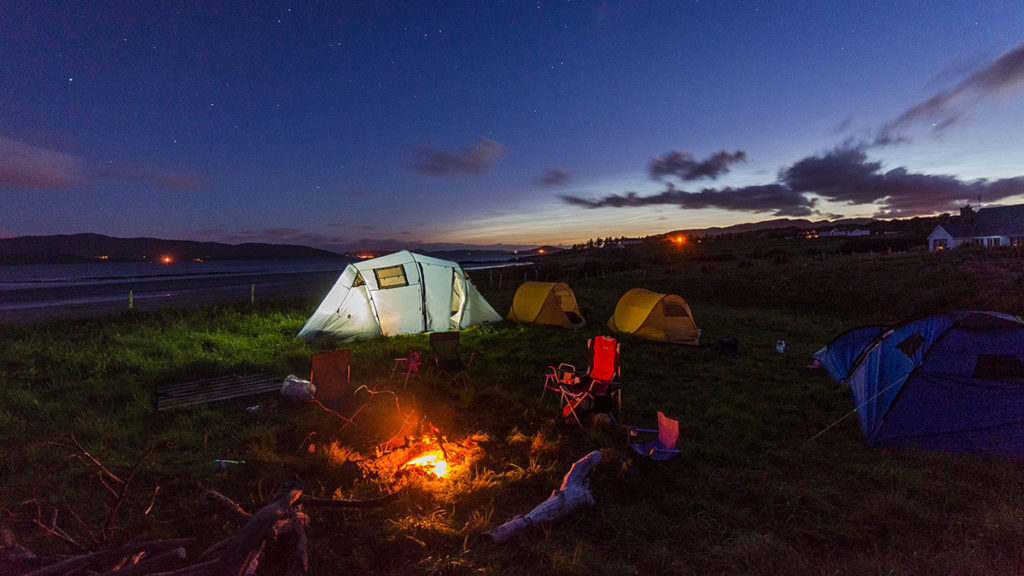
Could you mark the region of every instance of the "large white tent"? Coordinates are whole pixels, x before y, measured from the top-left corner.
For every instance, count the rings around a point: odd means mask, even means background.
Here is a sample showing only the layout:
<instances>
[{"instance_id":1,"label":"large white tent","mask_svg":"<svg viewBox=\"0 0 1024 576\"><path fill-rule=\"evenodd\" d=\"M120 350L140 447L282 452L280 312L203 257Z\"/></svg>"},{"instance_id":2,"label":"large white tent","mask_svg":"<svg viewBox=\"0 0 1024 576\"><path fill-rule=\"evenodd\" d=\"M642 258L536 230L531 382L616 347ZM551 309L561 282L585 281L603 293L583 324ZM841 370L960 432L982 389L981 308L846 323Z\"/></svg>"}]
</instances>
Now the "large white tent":
<instances>
[{"instance_id":1,"label":"large white tent","mask_svg":"<svg viewBox=\"0 0 1024 576\"><path fill-rule=\"evenodd\" d=\"M348 340L430 331L446 331L463 329L471 325L502 321L501 317L476 289L458 263L402 251L385 256L348 265L322 302L297 335L306 339L325 334Z\"/></svg>"}]
</instances>

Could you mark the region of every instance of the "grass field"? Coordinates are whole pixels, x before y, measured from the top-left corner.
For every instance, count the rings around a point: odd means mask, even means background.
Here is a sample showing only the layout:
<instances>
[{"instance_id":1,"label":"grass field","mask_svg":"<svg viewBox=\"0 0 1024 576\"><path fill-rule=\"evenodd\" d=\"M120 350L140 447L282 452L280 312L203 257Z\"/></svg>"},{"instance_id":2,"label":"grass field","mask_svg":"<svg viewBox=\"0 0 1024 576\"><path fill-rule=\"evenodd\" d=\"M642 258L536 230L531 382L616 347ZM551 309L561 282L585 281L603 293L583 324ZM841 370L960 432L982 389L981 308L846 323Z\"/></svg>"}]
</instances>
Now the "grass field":
<instances>
[{"instance_id":1,"label":"grass field","mask_svg":"<svg viewBox=\"0 0 1024 576\"><path fill-rule=\"evenodd\" d=\"M1017 574L1024 572L1024 461L1005 457L867 448L863 445L849 392L808 366L812 353L844 329L954 309L982 309L1024 314L1024 260L1018 252L962 250L944 254L849 255L780 245L741 250L726 246L691 248L681 252L641 247L544 261L515 279L484 272L473 275L479 288L499 312L507 311L520 277L569 281L589 323L578 331L504 324L464 331L464 349L479 352L465 388L453 387L429 371L414 377L405 393L356 396L341 412L366 404L351 424L314 406L288 406L268 397L253 411L255 398L153 414L152 390L161 383L234 373L268 372L308 376L310 353L345 346L353 351L353 384L384 389L393 361L411 346L428 349L425 334L339 345L325 340L309 345L293 337L318 302L308 300L117 315L102 319L0 327L0 521L38 554L77 553L76 547L37 528L55 511L67 538L90 549L145 533L150 539L198 535L197 551L237 530L216 515L197 514L200 490L212 487L253 512L293 473L300 477L307 495L367 499L404 486L400 499L366 510L311 509L310 573L318 574ZM739 358L726 357L711 347L672 346L623 337L623 423L651 426L658 410L681 420L681 456L659 464L633 455L621 426L595 424L584 430L556 423L558 399L540 395L546 366L563 361L584 365L586 338L603 333L619 295L634 286L680 294L689 302L706 344L730 335L739 342ZM396 435L410 421L430 422L453 442L474 446L447 477L440 479L403 475L373 465L374 447ZM604 457L590 478L597 504L507 544L490 543L481 533L532 508L557 488L572 462L596 448ZM121 478L133 472L129 495L111 523L110 506L116 499L74 441ZM246 462L221 469L211 464L217 458ZM774 351L778 337L789 344L784 355Z\"/></svg>"}]
</instances>

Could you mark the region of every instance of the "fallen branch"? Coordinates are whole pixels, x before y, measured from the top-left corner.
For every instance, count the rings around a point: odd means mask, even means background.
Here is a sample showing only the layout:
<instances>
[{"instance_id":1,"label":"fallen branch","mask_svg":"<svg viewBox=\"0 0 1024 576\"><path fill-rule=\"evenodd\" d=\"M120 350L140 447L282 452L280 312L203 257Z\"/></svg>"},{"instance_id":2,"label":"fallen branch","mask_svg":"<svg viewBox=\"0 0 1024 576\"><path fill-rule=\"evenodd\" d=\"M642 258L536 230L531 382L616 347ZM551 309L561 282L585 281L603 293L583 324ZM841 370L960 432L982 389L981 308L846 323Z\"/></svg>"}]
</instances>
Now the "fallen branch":
<instances>
[{"instance_id":1,"label":"fallen branch","mask_svg":"<svg viewBox=\"0 0 1024 576\"><path fill-rule=\"evenodd\" d=\"M101 476L105 476L116 482L119 486L123 486L125 482L107 468L96 458L80 444L76 437L71 433L69 437L73 445L79 452L81 457L83 457L96 467L101 472ZM104 484L110 491L112 489L104 482Z\"/></svg>"},{"instance_id":2,"label":"fallen branch","mask_svg":"<svg viewBox=\"0 0 1024 576\"><path fill-rule=\"evenodd\" d=\"M248 513L240 506L232 500L216 491L208 489L203 491L200 498L201 503L204 509L210 511L219 512L225 515L228 520L237 525L243 525L252 519L252 514Z\"/></svg>"},{"instance_id":3,"label":"fallen branch","mask_svg":"<svg viewBox=\"0 0 1024 576\"><path fill-rule=\"evenodd\" d=\"M288 525L290 530L286 531L295 537L295 545L291 560L287 569L286 576L300 576L306 574L308 569L307 539L305 529L309 524L309 517L303 513L292 508L289 513Z\"/></svg>"},{"instance_id":4,"label":"fallen branch","mask_svg":"<svg viewBox=\"0 0 1024 576\"><path fill-rule=\"evenodd\" d=\"M276 499L256 512L242 530L235 538L236 545L226 553L221 562L221 574L229 574L239 576L246 574L249 569L258 559L263 547L266 534L277 522L288 515L294 503L298 500L302 493L299 483L295 480L284 485L279 491Z\"/></svg>"},{"instance_id":5,"label":"fallen branch","mask_svg":"<svg viewBox=\"0 0 1024 576\"><path fill-rule=\"evenodd\" d=\"M589 473L601 460L601 452L595 450L574 463L563 479L560 489L552 492L551 496L525 515L514 517L503 524L485 533L493 542L507 542L529 527L539 524L553 522L565 517L581 505L592 505L595 501L589 487Z\"/></svg>"},{"instance_id":6,"label":"fallen branch","mask_svg":"<svg viewBox=\"0 0 1024 576\"><path fill-rule=\"evenodd\" d=\"M109 539L115 526L116 518L122 504L128 496L128 491L139 465L142 463L143 459L151 453L153 447L150 447L140 456L132 466L126 479L122 482L117 498L108 515L107 521L103 527L102 532L107 540Z\"/></svg>"},{"instance_id":7,"label":"fallen branch","mask_svg":"<svg viewBox=\"0 0 1024 576\"><path fill-rule=\"evenodd\" d=\"M103 573L99 576L141 576L163 571L176 565L180 565L187 556L186 548L182 547L178 547L163 553L143 559L133 565L123 567L118 569Z\"/></svg>"},{"instance_id":8,"label":"fallen branch","mask_svg":"<svg viewBox=\"0 0 1024 576\"><path fill-rule=\"evenodd\" d=\"M29 573L24 576L45 576L67 574L92 566L111 564L124 557L139 552L160 553L181 547L192 542L195 538L183 538L178 539L144 542L131 542L119 548L110 549L72 557Z\"/></svg>"}]
</instances>

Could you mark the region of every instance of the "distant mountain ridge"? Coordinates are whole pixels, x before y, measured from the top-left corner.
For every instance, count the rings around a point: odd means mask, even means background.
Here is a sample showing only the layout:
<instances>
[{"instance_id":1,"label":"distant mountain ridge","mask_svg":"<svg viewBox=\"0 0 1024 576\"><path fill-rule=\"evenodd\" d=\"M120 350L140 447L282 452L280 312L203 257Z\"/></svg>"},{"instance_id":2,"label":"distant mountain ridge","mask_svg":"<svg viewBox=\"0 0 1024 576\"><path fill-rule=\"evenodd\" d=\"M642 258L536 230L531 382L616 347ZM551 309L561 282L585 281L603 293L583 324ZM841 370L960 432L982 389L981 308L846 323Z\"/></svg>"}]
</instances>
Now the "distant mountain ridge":
<instances>
[{"instance_id":1,"label":"distant mountain ridge","mask_svg":"<svg viewBox=\"0 0 1024 576\"><path fill-rule=\"evenodd\" d=\"M235 245L213 242L203 242L139 237L135 238L119 238L90 233L68 235L28 236L0 239L0 264L65 263L107 261L131 262L158 261L166 257L174 261L193 260L241 260L338 258L342 256L333 252L305 246L280 244L248 243Z\"/></svg>"},{"instance_id":2,"label":"distant mountain ridge","mask_svg":"<svg viewBox=\"0 0 1024 576\"><path fill-rule=\"evenodd\" d=\"M706 228L674 231L668 234L679 233L693 235L707 235L732 234L792 227L803 229L830 229L834 227L848 227L865 226L877 220L868 218L811 221L806 219L798 219L781 218L751 223L744 223L723 227L712 227Z\"/></svg>"}]
</instances>

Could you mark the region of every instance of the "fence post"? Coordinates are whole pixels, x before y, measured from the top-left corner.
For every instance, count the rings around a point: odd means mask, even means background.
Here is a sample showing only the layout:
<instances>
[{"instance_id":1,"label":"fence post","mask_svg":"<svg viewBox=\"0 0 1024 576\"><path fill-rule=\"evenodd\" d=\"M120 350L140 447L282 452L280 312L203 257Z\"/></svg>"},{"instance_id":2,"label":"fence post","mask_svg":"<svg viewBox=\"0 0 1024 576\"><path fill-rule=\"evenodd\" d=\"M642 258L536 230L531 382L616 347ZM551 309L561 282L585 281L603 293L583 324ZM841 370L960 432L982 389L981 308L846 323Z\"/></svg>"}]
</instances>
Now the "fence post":
<instances>
[{"instance_id":1,"label":"fence post","mask_svg":"<svg viewBox=\"0 0 1024 576\"><path fill-rule=\"evenodd\" d=\"M250 295L250 302L253 307L255 303L255 283L251 284Z\"/></svg>"},{"instance_id":2,"label":"fence post","mask_svg":"<svg viewBox=\"0 0 1024 576\"><path fill-rule=\"evenodd\" d=\"M133 309L133 291L130 289L128 292L128 307L129 309Z\"/></svg>"}]
</instances>

